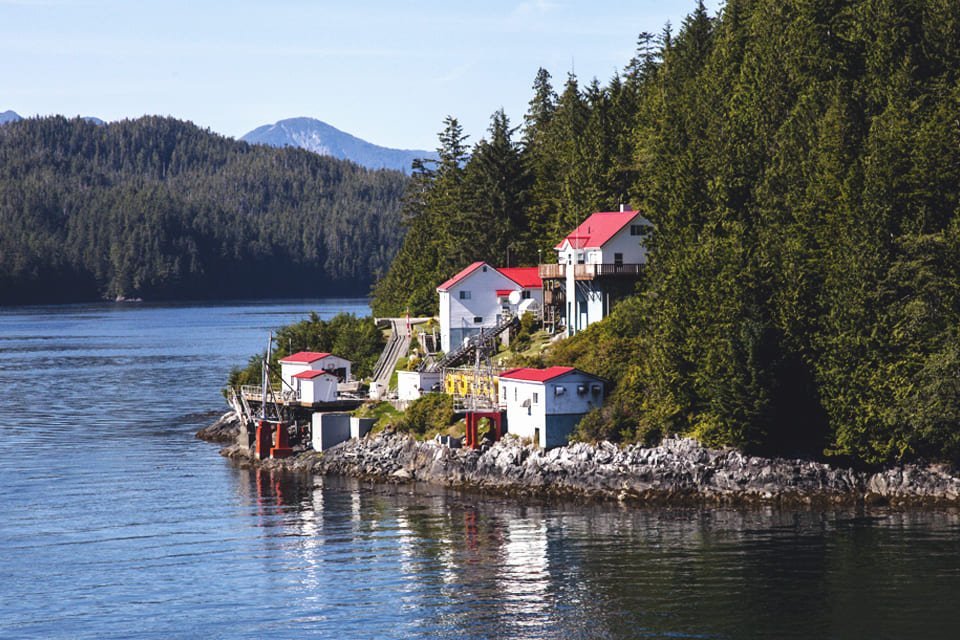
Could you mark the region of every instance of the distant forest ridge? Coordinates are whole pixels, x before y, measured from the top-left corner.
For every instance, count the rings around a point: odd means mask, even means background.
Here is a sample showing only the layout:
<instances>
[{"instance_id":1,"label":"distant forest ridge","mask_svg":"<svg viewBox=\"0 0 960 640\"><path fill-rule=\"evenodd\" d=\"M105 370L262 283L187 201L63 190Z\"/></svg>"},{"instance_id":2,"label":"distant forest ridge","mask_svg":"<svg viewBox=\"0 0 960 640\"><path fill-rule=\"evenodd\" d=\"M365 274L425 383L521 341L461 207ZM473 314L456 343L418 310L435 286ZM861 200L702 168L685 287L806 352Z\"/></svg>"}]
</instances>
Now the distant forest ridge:
<instances>
[{"instance_id":1,"label":"distant forest ridge","mask_svg":"<svg viewBox=\"0 0 960 640\"><path fill-rule=\"evenodd\" d=\"M278 149L235 141L173 118L147 117L98 125L81 118L55 116L11 121L0 127L0 304L80 301L121 296L166 299L287 296L292 295L366 295L375 279L388 268L400 244L400 203L408 178L399 172L367 170L353 163L292 148Z\"/></svg>"}]
</instances>

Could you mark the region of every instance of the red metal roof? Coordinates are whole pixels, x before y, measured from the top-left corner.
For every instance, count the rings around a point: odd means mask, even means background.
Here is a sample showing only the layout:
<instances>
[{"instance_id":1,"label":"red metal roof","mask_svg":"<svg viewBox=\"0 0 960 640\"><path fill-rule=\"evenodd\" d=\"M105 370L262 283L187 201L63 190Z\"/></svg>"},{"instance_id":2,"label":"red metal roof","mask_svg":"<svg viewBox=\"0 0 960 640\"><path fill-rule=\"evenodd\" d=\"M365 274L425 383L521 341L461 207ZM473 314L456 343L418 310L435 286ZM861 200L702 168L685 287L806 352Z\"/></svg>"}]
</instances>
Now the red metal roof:
<instances>
[{"instance_id":1,"label":"red metal roof","mask_svg":"<svg viewBox=\"0 0 960 640\"><path fill-rule=\"evenodd\" d=\"M467 276L486 263L482 261L478 261L473 263L437 287L437 291L445 291Z\"/></svg>"},{"instance_id":2,"label":"red metal roof","mask_svg":"<svg viewBox=\"0 0 960 640\"><path fill-rule=\"evenodd\" d=\"M292 377L300 379L312 379L320 376L327 375L334 376L327 371L323 370L308 370L296 374Z\"/></svg>"},{"instance_id":3,"label":"red metal roof","mask_svg":"<svg viewBox=\"0 0 960 640\"><path fill-rule=\"evenodd\" d=\"M569 242L572 247L580 249L587 248L600 248L637 216L639 215L637 211L597 212L591 215L572 232L565 237L555 248L559 250L565 242Z\"/></svg>"},{"instance_id":4,"label":"red metal roof","mask_svg":"<svg viewBox=\"0 0 960 640\"><path fill-rule=\"evenodd\" d=\"M313 352L303 351L285 357L279 361L282 363L306 363L308 364L330 356L333 354L322 352Z\"/></svg>"},{"instance_id":5,"label":"red metal roof","mask_svg":"<svg viewBox=\"0 0 960 640\"><path fill-rule=\"evenodd\" d=\"M544 382L576 370L572 367L554 366L545 369L527 368L519 368L506 371L499 374L499 379L505 379L538 382Z\"/></svg>"},{"instance_id":6,"label":"red metal roof","mask_svg":"<svg viewBox=\"0 0 960 640\"><path fill-rule=\"evenodd\" d=\"M499 272L525 289L542 288L542 281L539 275L539 271L538 267L510 267L506 268L498 268Z\"/></svg>"},{"instance_id":7,"label":"red metal roof","mask_svg":"<svg viewBox=\"0 0 960 640\"><path fill-rule=\"evenodd\" d=\"M497 289L495 294L499 297L504 297L509 296L509 294L516 290L513 289Z\"/></svg>"}]
</instances>

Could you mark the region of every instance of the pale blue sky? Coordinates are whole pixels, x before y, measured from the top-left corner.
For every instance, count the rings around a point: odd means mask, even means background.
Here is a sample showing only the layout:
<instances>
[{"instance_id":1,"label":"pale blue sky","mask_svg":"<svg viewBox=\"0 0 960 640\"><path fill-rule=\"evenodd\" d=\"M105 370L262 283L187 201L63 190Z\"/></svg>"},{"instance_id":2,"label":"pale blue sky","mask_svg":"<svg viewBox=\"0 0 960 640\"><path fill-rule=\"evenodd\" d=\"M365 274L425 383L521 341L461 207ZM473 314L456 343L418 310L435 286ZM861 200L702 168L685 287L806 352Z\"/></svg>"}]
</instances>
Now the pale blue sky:
<instances>
[{"instance_id":1,"label":"pale blue sky","mask_svg":"<svg viewBox=\"0 0 960 640\"><path fill-rule=\"evenodd\" d=\"M0 0L0 111L11 109L22 115L89 115L111 120L156 113L185 119L235 138L258 126L295 116L312 116L374 143L390 147L433 149L445 115L457 116L473 143L484 135L491 114L502 106L515 125L523 119L537 67L547 67L559 88L572 67L583 84L595 76L605 82L632 57L637 35L643 31L659 33L668 19L677 27L696 0L599 0L584 2L557 0L403 1L339 2L292 0L222 2L201 0ZM723 0L705 3L714 14Z\"/></svg>"}]
</instances>

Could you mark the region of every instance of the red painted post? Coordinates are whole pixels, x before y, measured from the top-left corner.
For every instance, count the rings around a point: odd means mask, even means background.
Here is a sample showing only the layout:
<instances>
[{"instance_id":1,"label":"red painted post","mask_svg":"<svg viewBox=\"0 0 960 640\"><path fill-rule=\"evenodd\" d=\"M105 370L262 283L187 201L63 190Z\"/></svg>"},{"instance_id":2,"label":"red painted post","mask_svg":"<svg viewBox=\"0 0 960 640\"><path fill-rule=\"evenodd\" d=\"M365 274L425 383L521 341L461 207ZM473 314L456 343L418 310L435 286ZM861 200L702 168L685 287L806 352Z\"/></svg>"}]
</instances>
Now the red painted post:
<instances>
[{"instance_id":1,"label":"red painted post","mask_svg":"<svg viewBox=\"0 0 960 640\"><path fill-rule=\"evenodd\" d=\"M257 459L262 460L269 456L272 441L271 434L271 426L263 420L259 420L257 425L256 434L256 441L255 454Z\"/></svg>"},{"instance_id":2,"label":"red painted post","mask_svg":"<svg viewBox=\"0 0 960 640\"><path fill-rule=\"evenodd\" d=\"M275 445L270 450L271 457L276 458L283 458L290 457L293 453L289 445L287 430L285 424L281 422L277 424L276 432Z\"/></svg>"}]
</instances>

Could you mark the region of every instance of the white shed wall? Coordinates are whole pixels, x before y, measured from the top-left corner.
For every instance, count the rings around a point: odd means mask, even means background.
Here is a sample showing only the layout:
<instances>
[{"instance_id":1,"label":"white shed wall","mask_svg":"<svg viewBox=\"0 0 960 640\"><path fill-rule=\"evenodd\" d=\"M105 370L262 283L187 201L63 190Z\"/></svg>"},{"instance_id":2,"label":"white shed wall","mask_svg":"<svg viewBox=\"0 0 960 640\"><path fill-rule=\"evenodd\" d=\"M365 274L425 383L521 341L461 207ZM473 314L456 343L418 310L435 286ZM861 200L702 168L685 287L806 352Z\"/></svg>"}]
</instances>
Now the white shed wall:
<instances>
[{"instance_id":1,"label":"white shed wall","mask_svg":"<svg viewBox=\"0 0 960 640\"><path fill-rule=\"evenodd\" d=\"M309 380L294 378L294 388L299 388L300 392L300 400L305 403L328 402L334 402L337 398L337 380L335 376L329 375L323 375Z\"/></svg>"}]
</instances>

